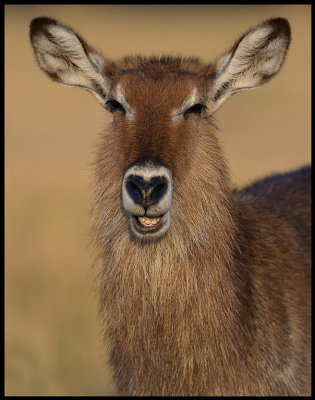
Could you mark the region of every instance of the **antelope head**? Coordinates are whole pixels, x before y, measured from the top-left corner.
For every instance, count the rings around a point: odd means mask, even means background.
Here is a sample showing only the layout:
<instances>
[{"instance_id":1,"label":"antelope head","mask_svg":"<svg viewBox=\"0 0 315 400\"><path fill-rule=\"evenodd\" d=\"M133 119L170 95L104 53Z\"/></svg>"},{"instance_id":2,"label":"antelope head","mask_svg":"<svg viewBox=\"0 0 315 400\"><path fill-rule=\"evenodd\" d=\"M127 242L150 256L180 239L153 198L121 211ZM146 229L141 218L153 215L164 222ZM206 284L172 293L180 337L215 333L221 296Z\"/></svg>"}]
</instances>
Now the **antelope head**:
<instances>
[{"instance_id":1,"label":"antelope head","mask_svg":"<svg viewBox=\"0 0 315 400\"><path fill-rule=\"evenodd\" d=\"M281 18L268 20L246 32L233 46L213 63L205 64L195 58L165 57L126 57L121 60L114 62L104 57L87 43L83 38L72 29L53 19L43 17L34 19L31 23L30 32L31 41L39 66L51 79L64 85L80 87L91 92L97 99L113 116L112 134L117 163L121 171L121 204L132 234L136 238L145 241L160 239L170 229L174 178L180 183L180 175L189 168L192 138L208 128L206 122L228 97L239 91L255 88L265 83L277 73L285 58L290 41L290 27L287 21Z\"/></svg>"}]
</instances>

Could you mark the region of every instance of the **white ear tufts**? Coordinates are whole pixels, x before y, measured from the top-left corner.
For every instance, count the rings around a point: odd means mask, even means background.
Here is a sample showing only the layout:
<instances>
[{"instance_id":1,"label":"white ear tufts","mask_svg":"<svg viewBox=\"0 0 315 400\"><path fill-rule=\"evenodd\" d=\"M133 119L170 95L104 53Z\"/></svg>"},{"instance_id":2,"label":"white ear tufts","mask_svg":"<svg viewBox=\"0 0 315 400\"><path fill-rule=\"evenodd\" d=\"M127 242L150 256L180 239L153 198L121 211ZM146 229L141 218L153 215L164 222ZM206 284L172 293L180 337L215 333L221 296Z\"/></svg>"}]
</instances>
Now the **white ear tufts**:
<instances>
[{"instance_id":1,"label":"white ear tufts","mask_svg":"<svg viewBox=\"0 0 315 400\"><path fill-rule=\"evenodd\" d=\"M95 68L98 73L103 74L104 74L104 65L102 60L99 56L98 54L94 53L90 53L89 56L89 58L91 62Z\"/></svg>"},{"instance_id":2,"label":"white ear tufts","mask_svg":"<svg viewBox=\"0 0 315 400\"><path fill-rule=\"evenodd\" d=\"M252 89L265 83L278 72L282 65L286 55L290 41L290 27L287 21L281 18L277 18L265 22L250 30L237 41L230 51L226 53L217 60L216 65L216 69L212 83L211 96L211 107L213 111L217 110L224 101L235 92L245 90Z\"/></svg>"},{"instance_id":3,"label":"white ear tufts","mask_svg":"<svg viewBox=\"0 0 315 400\"><path fill-rule=\"evenodd\" d=\"M101 57L77 34L70 28L56 21L49 18L42 17L32 20L30 32L31 41L39 66L54 80L64 85L80 87L92 92L99 101L103 104L110 87L110 80L106 73L104 63Z\"/></svg>"}]
</instances>

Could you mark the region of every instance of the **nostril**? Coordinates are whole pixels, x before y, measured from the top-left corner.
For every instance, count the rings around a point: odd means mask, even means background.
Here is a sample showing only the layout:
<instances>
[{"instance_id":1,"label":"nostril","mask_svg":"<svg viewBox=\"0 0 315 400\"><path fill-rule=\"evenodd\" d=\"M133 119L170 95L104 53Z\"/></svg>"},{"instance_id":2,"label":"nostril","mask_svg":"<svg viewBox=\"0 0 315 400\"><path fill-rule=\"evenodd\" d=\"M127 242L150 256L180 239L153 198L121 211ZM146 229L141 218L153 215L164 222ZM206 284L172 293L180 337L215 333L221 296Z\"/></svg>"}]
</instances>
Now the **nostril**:
<instances>
[{"instance_id":1,"label":"nostril","mask_svg":"<svg viewBox=\"0 0 315 400\"><path fill-rule=\"evenodd\" d=\"M164 182L159 184L154 188L154 192L158 192L164 188L165 187L165 183Z\"/></svg>"},{"instance_id":2,"label":"nostril","mask_svg":"<svg viewBox=\"0 0 315 400\"><path fill-rule=\"evenodd\" d=\"M151 195L151 199L153 202L157 202L163 197L167 190L167 182L165 178L163 177L156 177L151 179L150 186L152 188Z\"/></svg>"},{"instance_id":3,"label":"nostril","mask_svg":"<svg viewBox=\"0 0 315 400\"><path fill-rule=\"evenodd\" d=\"M128 192L132 199L136 202L141 202L142 199L141 186L139 187L137 184L137 180L135 176L130 176L127 180L126 184L126 188Z\"/></svg>"}]
</instances>

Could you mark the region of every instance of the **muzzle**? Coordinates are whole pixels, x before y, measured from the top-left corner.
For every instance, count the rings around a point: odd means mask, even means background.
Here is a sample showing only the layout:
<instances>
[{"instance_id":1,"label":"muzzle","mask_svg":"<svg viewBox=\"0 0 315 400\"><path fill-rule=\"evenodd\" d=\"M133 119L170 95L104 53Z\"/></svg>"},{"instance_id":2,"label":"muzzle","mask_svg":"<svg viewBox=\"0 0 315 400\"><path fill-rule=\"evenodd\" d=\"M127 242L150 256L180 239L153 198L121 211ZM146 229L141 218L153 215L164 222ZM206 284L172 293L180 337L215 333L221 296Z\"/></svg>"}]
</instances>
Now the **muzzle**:
<instances>
[{"instance_id":1,"label":"muzzle","mask_svg":"<svg viewBox=\"0 0 315 400\"><path fill-rule=\"evenodd\" d=\"M122 184L122 204L125 211L130 219L131 232L137 237L143 239L155 239L160 237L166 233L170 226L170 211L172 199L172 193L173 189L171 172L165 167L151 163L147 163L143 165L136 164L127 170L124 176Z\"/></svg>"}]
</instances>

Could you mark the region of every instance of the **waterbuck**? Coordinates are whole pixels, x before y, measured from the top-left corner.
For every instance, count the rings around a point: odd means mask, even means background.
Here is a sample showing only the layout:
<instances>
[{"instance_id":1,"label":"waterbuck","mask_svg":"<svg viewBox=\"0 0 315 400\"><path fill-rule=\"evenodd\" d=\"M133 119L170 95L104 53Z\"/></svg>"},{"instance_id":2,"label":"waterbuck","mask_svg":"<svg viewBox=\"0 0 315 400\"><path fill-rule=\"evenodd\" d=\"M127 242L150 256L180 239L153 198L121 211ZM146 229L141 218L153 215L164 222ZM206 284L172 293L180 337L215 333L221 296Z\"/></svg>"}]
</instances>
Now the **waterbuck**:
<instances>
[{"instance_id":1,"label":"waterbuck","mask_svg":"<svg viewBox=\"0 0 315 400\"><path fill-rule=\"evenodd\" d=\"M265 83L278 72L284 61L290 42L290 26L285 18L270 19L249 30L226 52L213 63L204 63L197 58L168 56L128 56L114 62L104 57L68 26L50 18L40 17L31 21L30 38L39 66L56 82L89 90L113 116L112 126L103 133L95 161L95 193L94 210L95 242L100 256L102 267L99 273L100 295L100 311L104 321L105 336L110 346L110 360L119 393L130 395L310 395L310 167L268 177L240 190L232 189L228 168L217 138L213 115L228 97L239 91L255 88Z\"/></svg>"}]
</instances>

